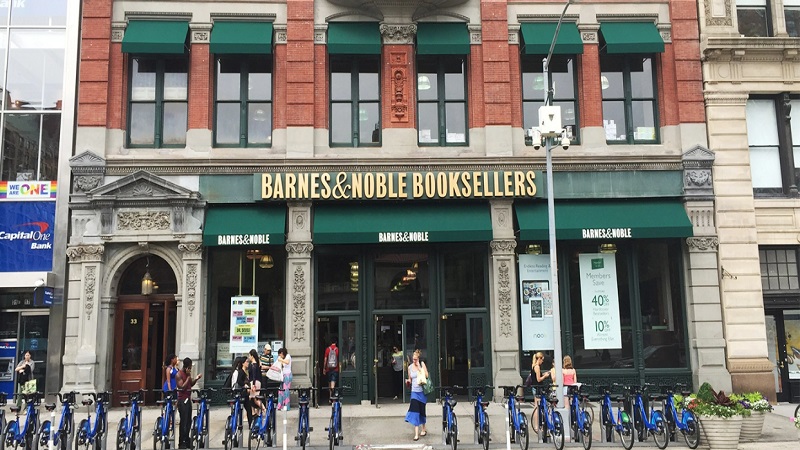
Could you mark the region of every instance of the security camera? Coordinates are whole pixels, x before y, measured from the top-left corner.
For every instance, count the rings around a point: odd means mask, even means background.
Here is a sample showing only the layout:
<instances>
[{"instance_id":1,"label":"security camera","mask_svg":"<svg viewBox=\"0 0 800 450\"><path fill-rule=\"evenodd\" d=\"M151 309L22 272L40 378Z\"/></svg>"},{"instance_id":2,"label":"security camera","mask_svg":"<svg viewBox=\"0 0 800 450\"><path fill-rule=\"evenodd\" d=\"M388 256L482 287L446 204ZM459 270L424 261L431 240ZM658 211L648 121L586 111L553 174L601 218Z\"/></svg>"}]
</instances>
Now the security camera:
<instances>
[{"instance_id":1,"label":"security camera","mask_svg":"<svg viewBox=\"0 0 800 450\"><path fill-rule=\"evenodd\" d=\"M542 138L540 130L536 128L531 128L528 130L528 134L531 139L532 145L535 150L540 150L542 143Z\"/></svg>"},{"instance_id":2,"label":"security camera","mask_svg":"<svg viewBox=\"0 0 800 450\"><path fill-rule=\"evenodd\" d=\"M561 143L561 145L564 150L568 150L571 142L570 141L566 136L562 136Z\"/></svg>"},{"instance_id":3,"label":"security camera","mask_svg":"<svg viewBox=\"0 0 800 450\"><path fill-rule=\"evenodd\" d=\"M45 281L42 279L36 279L34 283L34 287L37 288L41 287L45 285Z\"/></svg>"}]
</instances>

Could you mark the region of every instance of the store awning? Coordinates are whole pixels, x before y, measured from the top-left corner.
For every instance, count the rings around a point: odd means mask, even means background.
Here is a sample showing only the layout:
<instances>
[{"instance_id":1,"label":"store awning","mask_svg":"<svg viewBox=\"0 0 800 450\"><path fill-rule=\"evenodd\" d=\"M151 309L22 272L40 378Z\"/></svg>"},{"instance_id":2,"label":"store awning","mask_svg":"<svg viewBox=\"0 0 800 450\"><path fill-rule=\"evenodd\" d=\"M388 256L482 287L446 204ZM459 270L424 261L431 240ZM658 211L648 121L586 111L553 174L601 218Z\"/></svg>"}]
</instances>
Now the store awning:
<instances>
[{"instance_id":1,"label":"store awning","mask_svg":"<svg viewBox=\"0 0 800 450\"><path fill-rule=\"evenodd\" d=\"M571 240L596 239L680 238L693 236L693 227L680 200L597 200L578 202L557 201L555 207L556 239ZM515 203L515 209L520 230L520 241L545 240L549 239L547 203Z\"/></svg>"},{"instance_id":2,"label":"store awning","mask_svg":"<svg viewBox=\"0 0 800 450\"><path fill-rule=\"evenodd\" d=\"M332 22L328 24L327 48L328 54L358 54L381 55L381 37L379 29L379 24L376 22Z\"/></svg>"},{"instance_id":3,"label":"store awning","mask_svg":"<svg viewBox=\"0 0 800 450\"><path fill-rule=\"evenodd\" d=\"M188 32L188 21L180 21L137 20L131 20L126 28L122 43L122 52L126 53L149 54L183 54L185 50L185 45Z\"/></svg>"},{"instance_id":4,"label":"store awning","mask_svg":"<svg viewBox=\"0 0 800 450\"><path fill-rule=\"evenodd\" d=\"M286 207L282 206L267 206L260 204L245 206L235 206L213 207L207 211L205 225L203 232L203 246L254 246L280 244L285 244Z\"/></svg>"},{"instance_id":5,"label":"store awning","mask_svg":"<svg viewBox=\"0 0 800 450\"><path fill-rule=\"evenodd\" d=\"M470 46L469 33L465 23L427 23L423 22L417 24L417 54L428 55L465 55L470 53Z\"/></svg>"},{"instance_id":6,"label":"store awning","mask_svg":"<svg viewBox=\"0 0 800 450\"><path fill-rule=\"evenodd\" d=\"M324 244L384 243L399 244L421 242L488 242L493 238L489 207L486 203L468 205L422 204L393 203L388 204L329 205L325 204L315 206L313 225L313 244Z\"/></svg>"},{"instance_id":7,"label":"store awning","mask_svg":"<svg viewBox=\"0 0 800 450\"><path fill-rule=\"evenodd\" d=\"M272 44L273 24L269 22L241 22L237 21L227 22L215 22L211 33L209 49L211 53L218 54L271 54L272 50Z\"/></svg>"},{"instance_id":8,"label":"store awning","mask_svg":"<svg viewBox=\"0 0 800 450\"><path fill-rule=\"evenodd\" d=\"M663 40L655 24L651 22L603 22L600 27L600 31L606 44L606 49L607 53L663 53L665 48Z\"/></svg>"},{"instance_id":9,"label":"store awning","mask_svg":"<svg viewBox=\"0 0 800 450\"><path fill-rule=\"evenodd\" d=\"M530 54L547 55L557 26L557 22L544 22L540 23L521 23L521 32L524 43L524 54ZM572 22L563 22L559 31L558 39L554 48L554 54L583 54L583 43L576 24Z\"/></svg>"}]
</instances>

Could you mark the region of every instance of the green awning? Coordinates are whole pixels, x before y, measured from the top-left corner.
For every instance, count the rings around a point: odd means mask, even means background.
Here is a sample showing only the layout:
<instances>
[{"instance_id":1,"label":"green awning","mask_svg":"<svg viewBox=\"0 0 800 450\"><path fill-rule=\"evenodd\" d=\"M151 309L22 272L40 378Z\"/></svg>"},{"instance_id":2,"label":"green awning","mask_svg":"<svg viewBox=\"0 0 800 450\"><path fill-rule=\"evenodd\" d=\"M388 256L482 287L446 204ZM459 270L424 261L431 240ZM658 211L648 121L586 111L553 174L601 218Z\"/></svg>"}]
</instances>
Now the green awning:
<instances>
[{"instance_id":1,"label":"green awning","mask_svg":"<svg viewBox=\"0 0 800 450\"><path fill-rule=\"evenodd\" d=\"M600 31L605 41L607 53L660 53L664 52L665 46L660 34L654 23L650 22L606 22L601 24Z\"/></svg>"},{"instance_id":2,"label":"green awning","mask_svg":"<svg viewBox=\"0 0 800 450\"><path fill-rule=\"evenodd\" d=\"M333 22L328 24L327 48L328 54L358 54L381 55L381 37L379 29L379 24L376 22Z\"/></svg>"},{"instance_id":3,"label":"green awning","mask_svg":"<svg viewBox=\"0 0 800 450\"><path fill-rule=\"evenodd\" d=\"M211 33L209 51L214 54L272 54L272 44L273 24L269 22L241 22L237 21L227 22L222 21L220 22L215 22Z\"/></svg>"},{"instance_id":4,"label":"green awning","mask_svg":"<svg viewBox=\"0 0 800 450\"><path fill-rule=\"evenodd\" d=\"M417 54L428 55L465 55L470 53L470 46L469 33L465 23L424 23L417 23Z\"/></svg>"},{"instance_id":5,"label":"green awning","mask_svg":"<svg viewBox=\"0 0 800 450\"><path fill-rule=\"evenodd\" d=\"M557 26L557 22L545 22L541 23L521 23L521 32L524 43L524 53L528 54L547 55ZM554 54L583 54L583 43L576 24L572 22L563 22L559 31L558 39L554 48Z\"/></svg>"},{"instance_id":6,"label":"green awning","mask_svg":"<svg viewBox=\"0 0 800 450\"><path fill-rule=\"evenodd\" d=\"M313 233L313 244L391 243L440 242L489 242L493 237L489 206L484 203L468 205L438 204L382 203L378 204L348 204L338 205L322 204L314 207Z\"/></svg>"},{"instance_id":7,"label":"green awning","mask_svg":"<svg viewBox=\"0 0 800 450\"><path fill-rule=\"evenodd\" d=\"M187 21L130 20L126 28L122 43L122 52L127 53L150 54L184 54L189 25Z\"/></svg>"},{"instance_id":8,"label":"green awning","mask_svg":"<svg viewBox=\"0 0 800 450\"><path fill-rule=\"evenodd\" d=\"M203 234L203 246L251 246L281 244L285 244L285 232L286 210L285 206L267 206L260 203L246 206L241 205L237 206L211 207L207 212Z\"/></svg>"},{"instance_id":9,"label":"green awning","mask_svg":"<svg viewBox=\"0 0 800 450\"><path fill-rule=\"evenodd\" d=\"M655 238L681 238L693 236L693 228L682 203L678 200L653 200L602 200L574 202L556 201L555 212L556 238L567 240L600 239ZM549 239L547 203L515 203L515 209L520 231L520 241L545 240Z\"/></svg>"}]
</instances>

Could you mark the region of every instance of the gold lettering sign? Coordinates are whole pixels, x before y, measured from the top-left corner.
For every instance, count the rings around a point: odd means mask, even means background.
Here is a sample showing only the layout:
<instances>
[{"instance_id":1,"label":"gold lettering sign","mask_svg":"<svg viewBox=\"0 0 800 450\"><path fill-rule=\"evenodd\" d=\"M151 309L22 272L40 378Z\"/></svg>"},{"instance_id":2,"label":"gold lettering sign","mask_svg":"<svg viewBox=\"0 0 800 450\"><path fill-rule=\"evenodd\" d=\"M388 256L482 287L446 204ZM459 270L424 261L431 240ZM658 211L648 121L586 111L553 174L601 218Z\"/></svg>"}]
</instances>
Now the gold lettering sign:
<instances>
[{"instance_id":1,"label":"gold lettering sign","mask_svg":"<svg viewBox=\"0 0 800 450\"><path fill-rule=\"evenodd\" d=\"M435 172L349 172L269 173L257 174L255 181L262 200L369 200L424 199L501 198L533 198L536 194L535 171L457 171Z\"/></svg>"}]
</instances>

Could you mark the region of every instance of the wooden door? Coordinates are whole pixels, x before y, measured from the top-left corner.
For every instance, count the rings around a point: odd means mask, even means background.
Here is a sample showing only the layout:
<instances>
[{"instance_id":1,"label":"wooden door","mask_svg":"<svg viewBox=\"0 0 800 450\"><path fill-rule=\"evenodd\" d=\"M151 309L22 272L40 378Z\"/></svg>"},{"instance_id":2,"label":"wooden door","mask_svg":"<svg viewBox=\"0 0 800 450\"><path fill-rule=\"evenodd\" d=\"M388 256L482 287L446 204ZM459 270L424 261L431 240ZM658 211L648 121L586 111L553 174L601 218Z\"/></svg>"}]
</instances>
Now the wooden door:
<instances>
[{"instance_id":1,"label":"wooden door","mask_svg":"<svg viewBox=\"0 0 800 450\"><path fill-rule=\"evenodd\" d=\"M134 391L146 388L147 380L148 355L149 325L149 303L143 302L130 303L120 302L117 308L114 342L115 346L113 368L113 377L114 383L113 402L117 406L122 398L118 391Z\"/></svg>"}]
</instances>

